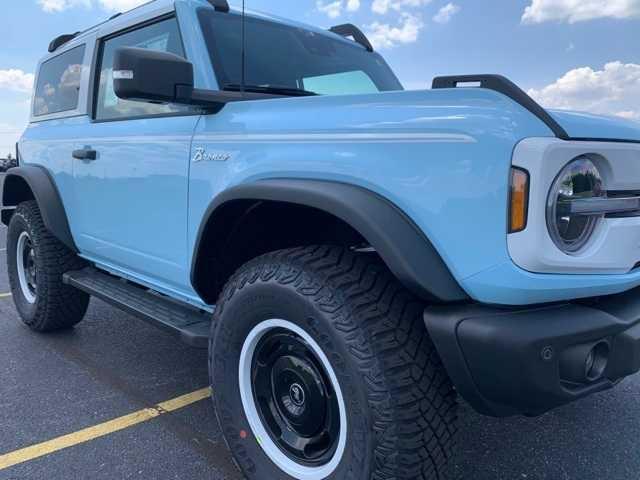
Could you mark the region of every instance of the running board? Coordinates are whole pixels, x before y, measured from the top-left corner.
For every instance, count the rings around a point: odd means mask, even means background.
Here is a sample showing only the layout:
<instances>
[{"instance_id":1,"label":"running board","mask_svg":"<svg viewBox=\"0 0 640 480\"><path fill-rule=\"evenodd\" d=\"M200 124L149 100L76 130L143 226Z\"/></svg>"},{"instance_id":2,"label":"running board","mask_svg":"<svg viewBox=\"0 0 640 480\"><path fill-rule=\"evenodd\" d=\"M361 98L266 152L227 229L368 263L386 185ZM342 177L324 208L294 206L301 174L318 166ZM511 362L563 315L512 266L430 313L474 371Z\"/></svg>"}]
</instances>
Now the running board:
<instances>
[{"instance_id":1,"label":"running board","mask_svg":"<svg viewBox=\"0 0 640 480\"><path fill-rule=\"evenodd\" d=\"M211 314L180 303L122 279L112 276L94 268L90 267L82 270L65 273L63 277L64 283L77 288L122 310L177 336L186 343L197 348L207 348L211 323Z\"/></svg>"}]
</instances>

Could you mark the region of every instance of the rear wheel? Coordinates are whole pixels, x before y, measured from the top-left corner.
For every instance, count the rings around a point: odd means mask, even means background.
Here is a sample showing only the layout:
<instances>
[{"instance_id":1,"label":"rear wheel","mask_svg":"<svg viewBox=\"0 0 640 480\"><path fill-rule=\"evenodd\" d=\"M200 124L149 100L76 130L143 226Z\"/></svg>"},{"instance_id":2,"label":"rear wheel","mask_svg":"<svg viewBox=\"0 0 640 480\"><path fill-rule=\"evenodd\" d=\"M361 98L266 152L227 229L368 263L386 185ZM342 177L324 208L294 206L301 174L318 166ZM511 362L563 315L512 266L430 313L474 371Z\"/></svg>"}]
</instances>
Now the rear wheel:
<instances>
[{"instance_id":1,"label":"rear wheel","mask_svg":"<svg viewBox=\"0 0 640 480\"><path fill-rule=\"evenodd\" d=\"M89 295L62 283L62 275L66 272L82 268L87 265L63 244L50 234L44 225L37 203L33 200L19 205L11 219L7 235L7 261L10 285L15 305L24 323L34 330L42 332L58 330L72 327L83 319L89 304Z\"/></svg>"},{"instance_id":2,"label":"rear wheel","mask_svg":"<svg viewBox=\"0 0 640 480\"><path fill-rule=\"evenodd\" d=\"M443 479L456 432L456 396L422 321L423 305L397 282L374 255L357 255L344 248L324 246L288 250L265 255L242 267L227 284L217 305L210 349L210 370L218 416L227 442L248 479L290 479L315 480L331 479L420 480Z\"/></svg>"}]
</instances>

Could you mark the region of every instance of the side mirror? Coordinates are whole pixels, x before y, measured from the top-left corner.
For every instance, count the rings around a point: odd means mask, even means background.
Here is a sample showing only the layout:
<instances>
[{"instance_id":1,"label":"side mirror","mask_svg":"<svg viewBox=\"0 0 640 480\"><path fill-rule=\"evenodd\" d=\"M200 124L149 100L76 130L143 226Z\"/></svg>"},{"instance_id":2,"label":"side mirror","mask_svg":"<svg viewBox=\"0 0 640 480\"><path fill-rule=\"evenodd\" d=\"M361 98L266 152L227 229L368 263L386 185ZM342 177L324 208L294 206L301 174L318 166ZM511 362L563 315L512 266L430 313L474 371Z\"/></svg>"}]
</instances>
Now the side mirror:
<instances>
[{"instance_id":1,"label":"side mirror","mask_svg":"<svg viewBox=\"0 0 640 480\"><path fill-rule=\"evenodd\" d=\"M273 98L281 96L261 93L204 90L194 88L194 69L192 64L185 59L174 54L133 47L123 47L115 51L113 68L114 90L117 97L126 100L160 103L171 103L196 106L212 111L218 111L227 103L240 101Z\"/></svg>"},{"instance_id":2,"label":"side mirror","mask_svg":"<svg viewBox=\"0 0 640 480\"><path fill-rule=\"evenodd\" d=\"M125 47L117 50L114 55L113 74L115 93L120 99L150 102L167 103L188 103L194 88L194 78L193 65L183 58L170 53L130 47Z\"/></svg>"}]
</instances>

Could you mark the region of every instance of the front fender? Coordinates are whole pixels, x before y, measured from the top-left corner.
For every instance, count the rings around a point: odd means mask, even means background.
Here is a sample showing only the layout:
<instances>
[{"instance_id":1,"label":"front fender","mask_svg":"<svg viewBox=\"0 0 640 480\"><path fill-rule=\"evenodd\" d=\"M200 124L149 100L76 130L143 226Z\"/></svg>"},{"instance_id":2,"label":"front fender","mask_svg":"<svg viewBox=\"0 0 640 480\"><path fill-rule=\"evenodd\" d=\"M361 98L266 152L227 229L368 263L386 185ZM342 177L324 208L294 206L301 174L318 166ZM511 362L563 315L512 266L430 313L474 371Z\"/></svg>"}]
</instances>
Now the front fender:
<instances>
[{"instance_id":1,"label":"front fender","mask_svg":"<svg viewBox=\"0 0 640 480\"><path fill-rule=\"evenodd\" d=\"M209 206L205 214L196 239L191 275L194 288L202 295L203 288L198 285L199 271L205 264L201 256L204 238L212 234L210 229L220 228L215 222L216 212L226 204L239 200L272 201L290 203L314 208L335 216L352 227L375 249L395 276L410 290L422 298L442 302L466 301L468 297L459 285L430 241L416 225L396 206L378 194L359 186L339 182L302 179L269 179L235 186L219 194Z\"/></svg>"}]
</instances>

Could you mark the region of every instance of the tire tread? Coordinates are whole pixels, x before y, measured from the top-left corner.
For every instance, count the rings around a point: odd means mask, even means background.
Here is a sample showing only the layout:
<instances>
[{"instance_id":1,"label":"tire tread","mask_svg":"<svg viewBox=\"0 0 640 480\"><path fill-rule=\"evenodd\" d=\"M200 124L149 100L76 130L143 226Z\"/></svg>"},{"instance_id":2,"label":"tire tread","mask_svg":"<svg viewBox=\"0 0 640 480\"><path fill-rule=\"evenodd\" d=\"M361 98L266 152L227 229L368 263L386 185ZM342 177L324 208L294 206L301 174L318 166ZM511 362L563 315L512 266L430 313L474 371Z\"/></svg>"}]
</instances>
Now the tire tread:
<instances>
[{"instance_id":1,"label":"tire tread","mask_svg":"<svg viewBox=\"0 0 640 480\"><path fill-rule=\"evenodd\" d=\"M370 479L375 480L439 480L446 477L447 464L454 450L457 430L457 403L456 394L422 320L424 305L397 281L375 254L354 254L347 248L332 246L311 246L284 250L266 254L251 261L234 274L222 292L216 310L216 319L224 312L225 304L237 292L259 281L275 281L282 285L294 286L298 294L309 297L323 311L332 316L333 327L343 338L367 385L369 409L373 412L372 424L376 441Z\"/></svg>"},{"instance_id":2,"label":"tire tread","mask_svg":"<svg viewBox=\"0 0 640 480\"><path fill-rule=\"evenodd\" d=\"M35 249L38 274L38 296L35 312L29 319L27 315L21 315L24 323L34 330L40 332L48 332L71 328L82 320L87 310L90 296L62 282L63 273L84 268L87 264L51 234L47 229L42 218L38 205L34 200L19 204L10 222L22 221L26 225ZM22 295L16 272L12 276L11 286L13 295Z\"/></svg>"}]
</instances>

